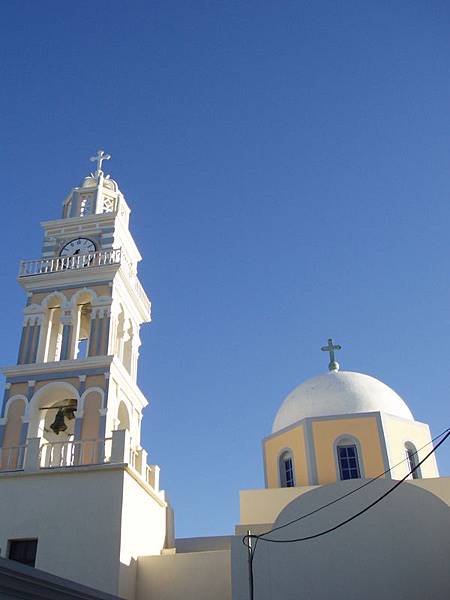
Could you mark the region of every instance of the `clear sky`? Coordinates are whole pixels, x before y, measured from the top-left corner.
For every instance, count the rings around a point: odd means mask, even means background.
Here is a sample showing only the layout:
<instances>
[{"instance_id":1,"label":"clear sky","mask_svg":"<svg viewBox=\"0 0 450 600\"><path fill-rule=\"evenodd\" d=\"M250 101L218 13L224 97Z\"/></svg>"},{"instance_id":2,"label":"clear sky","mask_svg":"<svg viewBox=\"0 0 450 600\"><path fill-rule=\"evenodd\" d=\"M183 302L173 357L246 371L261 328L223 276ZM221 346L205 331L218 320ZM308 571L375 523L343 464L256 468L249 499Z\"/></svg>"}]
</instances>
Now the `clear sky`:
<instances>
[{"instance_id":1,"label":"clear sky","mask_svg":"<svg viewBox=\"0 0 450 600\"><path fill-rule=\"evenodd\" d=\"M326 370L327 358L319 349L330 335L344 347L339 356L342 368L373 374L395 389L407 401L417 420L429 422L434 435L450 425L450 266L449 262L450 182L450 9L447 1L191 1L3 1L0 10L0 95L2 190L2 338L0 364L15 363L25 296L15 281L19 259L40 257L41 220L59 217L64 196L93 168L87 159L100 147L113 155L106 168L120 185L132 209L131 229L144 258L138 272L153 302L153 323L143 327L139 384L152 403L144 413L143 440L152 461L161 465L162 484L174 503L178 536L231 533L238 518L238 490L263 486L261 440L268 432L283 397L303 380ZM450 474L450 453L445 446L438 457L442 474Z\"/></svg>"}]
</instances>

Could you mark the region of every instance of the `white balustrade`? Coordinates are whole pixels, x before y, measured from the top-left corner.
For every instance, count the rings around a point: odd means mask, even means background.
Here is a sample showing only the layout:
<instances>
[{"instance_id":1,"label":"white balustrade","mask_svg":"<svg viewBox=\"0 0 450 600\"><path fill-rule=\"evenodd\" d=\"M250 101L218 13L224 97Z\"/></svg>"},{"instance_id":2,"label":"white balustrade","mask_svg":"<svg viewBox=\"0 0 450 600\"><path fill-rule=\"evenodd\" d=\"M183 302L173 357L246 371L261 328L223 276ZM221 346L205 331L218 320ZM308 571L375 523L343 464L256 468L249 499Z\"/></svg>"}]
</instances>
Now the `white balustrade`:
<instances>
[{"instance_id":1,"label":"white balustrade","mask_svg":"<svg viewBox=\"0 0 450 600\"><path fill-rule=\"evenodd\" d=\"M24 465L24 460L26 447L27 446L23 445L21 446L0 448L0 471L11 471L22 470Z\"/></svg>"},{"instance_id":2,"label":"white balustrade","mask_svg":"<svg viewBox=\"0 0 450 600\"><path fill-rule=\"evenodd\" d=\"M29 260L21 261L19 271L19 277L23 277L64 271L68 269L73 270L116 264L121 264L121 248L117 249L107 249L89 253L70 256L61 256L50 258L45 258L34 260Z\"/></svg>"},{"instance_id":3,"label":"white balustrade","mask_svg":"<svg viewBox=\"0 0 450 600\"><path fill-rule=\"evenodd\" d=\"M121 248L117 249L107 249L89 253L70 256L58 256L50 258L44 258L33 260L27 260L21 261L19 269L19 277L25 277L62 272L68 270L75 270L113 265L120 265L125 261L125 267L129 267L126 271L133 287L137 295L144 305L148 312L150 309L150 302L139 280L126 262L126 257Z\"/></svg>"},{"instance_id":4,"label":"white balustrade","mask_svg":"<svg viewBox=\"0 0 450 600\"><path fill-rule=\"evenodd\" d=\"M124 457L128 456L128 465L151 487L159 493L159 466L146 464L147 454L144 450L132 449L128 430L113 431L112 437L103 439L51 442L41 443L43 439L37 438L29 439L26 445L14 447L0 448L0 472L24 470L28 472L36 472L42 469L48 469L112 463L122 464L127 462Z\"/></svg>"},{"instance_id":5,"label":"white balustrade","mask_svg":"<svg viewBox=\"0 0 450 600\"><path fill-rule=\"evenodd\" d=\"M140 460L139 453L138 451L131 448L130 447L130 452L129 465L136 470L139 471L139 464Z\"/></svg>"},{"instance_id":6,"label":"white balustrade","mask_svg":"<svg viewBox=\"0 0 450 600\"><path fill-rule=\"evenodd\" d=\"M99 464L111 462L111 437L105 439L56 442L47 442L40 446L39 463L41 468L50 468L79 466L91 464Z\"/></svg>"}]
</instances>

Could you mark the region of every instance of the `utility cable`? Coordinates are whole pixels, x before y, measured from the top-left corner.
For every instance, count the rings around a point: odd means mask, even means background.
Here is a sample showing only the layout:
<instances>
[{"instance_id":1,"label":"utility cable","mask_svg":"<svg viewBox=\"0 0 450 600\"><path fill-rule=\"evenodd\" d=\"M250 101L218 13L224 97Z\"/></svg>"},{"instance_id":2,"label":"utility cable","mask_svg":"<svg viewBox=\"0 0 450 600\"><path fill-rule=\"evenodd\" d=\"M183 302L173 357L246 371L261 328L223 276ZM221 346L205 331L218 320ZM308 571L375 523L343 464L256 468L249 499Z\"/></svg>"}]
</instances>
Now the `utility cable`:
<instances>
[{"instance_id":1,"label":"utility cable","mask_svg":"<svg viewBox=\"0 0 450 600\"><path fill-rule=\"evenodd\" d=\"M322 536L332 532L349 523L363 514L380 502L394 491L428 459L447 439L450 435L450 429L447 429L445 435L439 443L420 461L401 479L395 483L392 487L368 505L350 517L341 522L336 525L321 532L300 538L288 539L276 539L264 537L264 536L269 534L263 534L251 537L259 539L263 541L275 543L290 543L311 540Z\"/></svg>"},{"instance_id":2,"label":"utility cable","mask_svg":"<svg viewBox=\"0 0 450 600\"><path fill-rule=\"evenodd\" d=\"M256 535L252 535L250 531L243 537L243 543L247 548L248 554L249 582L250 600L254 599L254 587L253 564L257 543L260 540L273 543L292 543L310 540L317 538L332 532L351 522L369 510L389 495L396 489L409 477L424 464L427 459L445 442L450 435L450 428L447 428L413 454L417 455L420 449L421 450L439 438L444 436L438 444L420 461L400 480L395 483L390 489L364 508L355 514L334 526L321 532L300 538L288 539L273 539L265 537L276 531L301 520L318 512L334 504L367 486L407 460L408 458L404 459L381 474L359 486L353 490L316 509L289 522L262 534ZM256 541L252 549L252 540Z\"/></svg>"},{"instance_id":3,"label":"utility cable","mask_svg":"<svg viewBox=\"0 0 450 600\"><path fill-rule=\"evenodd\" d=\"M251 536L254 538L259 538L263 537L297 522L315 514L326 508L327 508L357 492L379 479L383 477L396 468L410 459L406 457L380 474L364 482L364 483L341 496L319 507L310 512L300 516L288 522L256 536ZM440 438L448 432L450 432L450 428L447 428L413 453L417 457L418 453ZM246 534L243 539L244 545L248 546L244 541L248 539Z\"/></svg>"}]
</instances>

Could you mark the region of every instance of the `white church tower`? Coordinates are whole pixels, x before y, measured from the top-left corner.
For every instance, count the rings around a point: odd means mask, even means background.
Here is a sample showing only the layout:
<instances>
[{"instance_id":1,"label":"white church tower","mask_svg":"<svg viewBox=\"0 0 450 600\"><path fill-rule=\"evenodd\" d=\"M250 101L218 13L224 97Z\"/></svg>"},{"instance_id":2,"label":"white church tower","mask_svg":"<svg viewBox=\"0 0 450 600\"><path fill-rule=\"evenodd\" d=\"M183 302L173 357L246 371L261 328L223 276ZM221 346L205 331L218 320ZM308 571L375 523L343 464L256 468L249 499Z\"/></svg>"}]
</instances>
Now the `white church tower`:
<instances>
[{"instance_id":1,"label":"white church tower","mask_svg":"<svg viewBox=\"0 0 450 600\"><path fill-rule=\"evenodd\" d=\"M116 182L102 172L102 163L111 157L100 150L91 160L96 161L96 170L64 200L62 218L43 222L44 238L41 258L21 262L18 280L27 294L17 365L3 369L6 381L0 424L0 555L22 561L60 576L130 599L134 597L138 555L156 554L173 545L172 513L164 494L159 488L159 467L147 463L147 453L140 445L142 410L148 403L136 383L141 325L150 321L150 302L137 277L137 265L141 257L128 228L130 209Z\"/></svg>"}]
</instances>

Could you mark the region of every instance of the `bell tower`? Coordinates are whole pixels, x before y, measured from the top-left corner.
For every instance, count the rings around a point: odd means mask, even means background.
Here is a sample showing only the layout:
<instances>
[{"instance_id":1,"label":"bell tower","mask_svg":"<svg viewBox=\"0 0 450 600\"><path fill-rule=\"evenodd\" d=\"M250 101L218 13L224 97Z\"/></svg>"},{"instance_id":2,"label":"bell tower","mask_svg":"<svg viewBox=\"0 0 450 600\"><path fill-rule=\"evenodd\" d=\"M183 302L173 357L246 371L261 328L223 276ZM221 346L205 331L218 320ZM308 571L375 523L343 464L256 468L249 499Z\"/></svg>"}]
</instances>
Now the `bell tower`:
<instances>
[{"instance_id":1,"label":"bell tower","mask_svg":"<svg viewBox=\"0 0 450 600\"><path fill-rule=\"evenodd\" d=\"M148 402L136 383L140 341L140 327L151 320L151 304L138 278L137 269L141 256L129 230L130 208L117 183L102 171L103 163L112 157L100 150L91 160L96 163L96 169L71 191L63 203L61 218L42 222L44 236L41 255L38 259L21 261L18 278L27 295L17 364L3 369L6 380L0 423L0 487L14 472L16 488L20 482L16 475L41 474L35 481L36 491L42 491L45 477L58 474L72 475L91 472L110 474L119 464L124 471L121 492L116 493L123 505L122 520L125 513L125 484L131 476L145 492L142 507L131 511L146 518L147 510L156 511L158 524L144 542L141 531L133 542L123 543L134 528L129 521L125 532L117 523L109 525L115 530L119 527L120 564L126 564L135 551L129 549L136 545L146 553L154 553L169 545L167 515L170 510L164 494L159 488L159 467L147 464L147 453L140 445L142 412ZM68 577L43 559L39 561L40 551L47 542L41 535L37 547L37 567ZM123 590L124 578L119 586L102 585L100 589L133 597ZM8 548L8 538L15 532L4 533L0 517L0 547ZM78 495L86 484L87 478L79 489L71 488L75 503L84 501ZM11 522L20 523L20 515L16 515ZM90 586L99 582L80 580ZM73 578L80 581L78 571Z\"/></svg>"}]
</instances>

